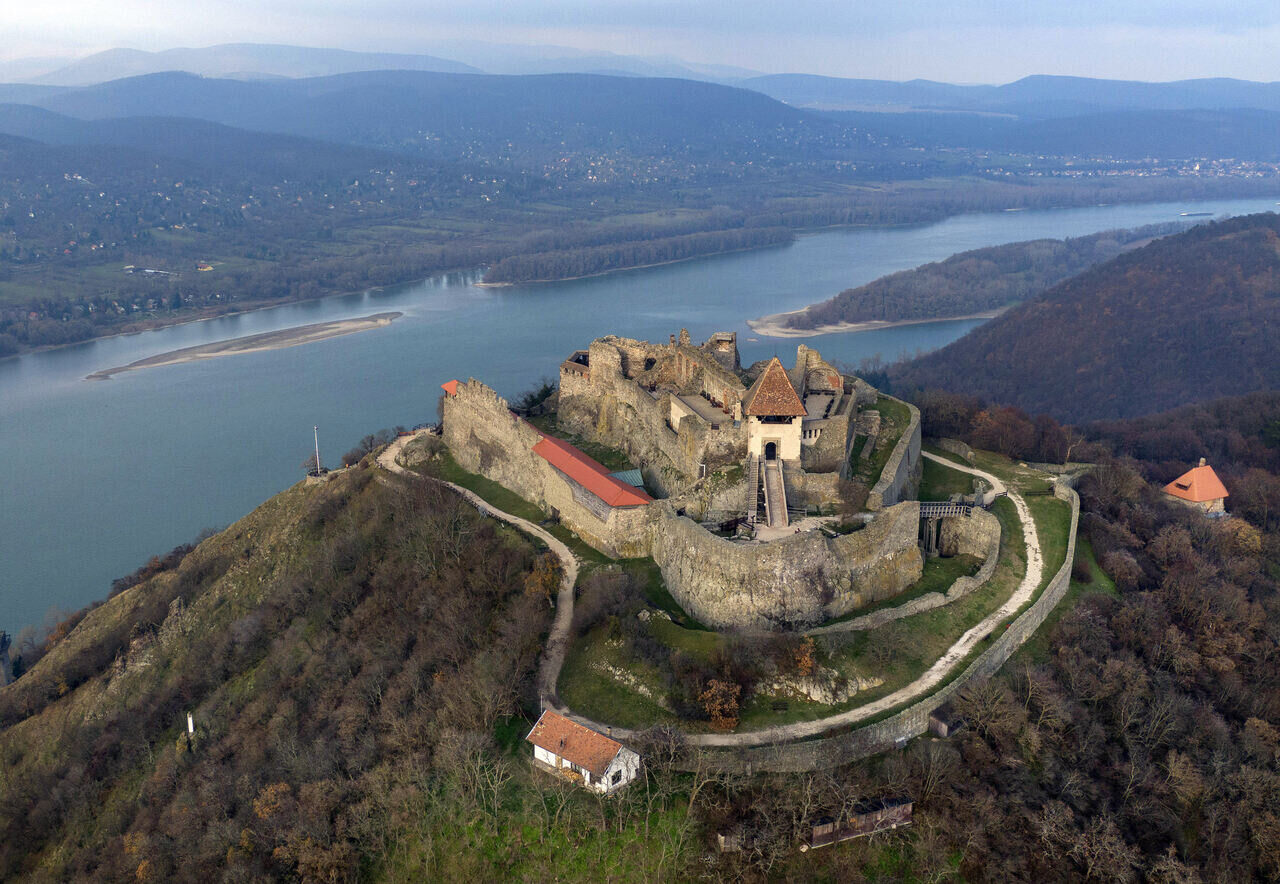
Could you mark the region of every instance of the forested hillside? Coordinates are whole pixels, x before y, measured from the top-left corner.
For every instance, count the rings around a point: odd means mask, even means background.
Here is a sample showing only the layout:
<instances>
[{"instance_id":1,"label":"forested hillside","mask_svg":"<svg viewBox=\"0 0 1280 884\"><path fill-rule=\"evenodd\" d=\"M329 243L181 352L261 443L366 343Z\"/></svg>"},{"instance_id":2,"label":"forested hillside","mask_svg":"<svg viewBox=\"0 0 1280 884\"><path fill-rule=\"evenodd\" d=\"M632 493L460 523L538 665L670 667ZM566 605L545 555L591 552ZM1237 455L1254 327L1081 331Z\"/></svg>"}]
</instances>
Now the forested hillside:
<instances>
[{"instance_id":1,"label":"forested hillside","mask_svg":"<svg viewBox=\"0 0 1280 884\"><path fill-rule=\"evenodd\" d=\"M847 289L831 299L785 317L787 327L805 329L856 322L913 320L951 317L999 309L1036 296L1049 287L1113 257L1147 239L1181 230L1181 225L1158 225L1131 231L1113 231L1063 240L1033 240L962 252L942 261L886 276L859 287Z\"/></svg>"},{"instance_id":2,"label":"forested hillside","mask_svg":"<svg viewBox=\"0 0 1280 884\"><path fill-rule=\"evenodd\" d=\"M1280 348L1275 347L1280 318L1280 216L1270 213L1210 224L1154 242L1075 277L973 331L950 346L892 369L895 389L938 388L960 391L1071 421L1142 415L1206 399L1280 387Z\"/></svg>"}]
</instances>

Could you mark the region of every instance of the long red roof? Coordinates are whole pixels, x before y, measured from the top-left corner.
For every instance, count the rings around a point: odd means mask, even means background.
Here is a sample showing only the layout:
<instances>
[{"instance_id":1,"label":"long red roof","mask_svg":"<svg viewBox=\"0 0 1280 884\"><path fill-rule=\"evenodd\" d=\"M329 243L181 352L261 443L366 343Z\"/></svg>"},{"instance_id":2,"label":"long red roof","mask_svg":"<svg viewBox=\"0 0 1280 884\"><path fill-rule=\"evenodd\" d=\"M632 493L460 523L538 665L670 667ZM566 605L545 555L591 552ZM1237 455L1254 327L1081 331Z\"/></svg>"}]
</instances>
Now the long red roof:
<instances>
[{"instance_id":1,"label":"long red roof","mask_svg":"<svg viewBox=\"0 0 1280 884\"><path fill-rule=\"evenodd\" d=\"M532 451L612 507L627 507L644 505L652 502L652 498L643 491L612 477L607 469L571 444L555 437L543 434L541 440L533 446Z\"/></svg>"}]
</instances>

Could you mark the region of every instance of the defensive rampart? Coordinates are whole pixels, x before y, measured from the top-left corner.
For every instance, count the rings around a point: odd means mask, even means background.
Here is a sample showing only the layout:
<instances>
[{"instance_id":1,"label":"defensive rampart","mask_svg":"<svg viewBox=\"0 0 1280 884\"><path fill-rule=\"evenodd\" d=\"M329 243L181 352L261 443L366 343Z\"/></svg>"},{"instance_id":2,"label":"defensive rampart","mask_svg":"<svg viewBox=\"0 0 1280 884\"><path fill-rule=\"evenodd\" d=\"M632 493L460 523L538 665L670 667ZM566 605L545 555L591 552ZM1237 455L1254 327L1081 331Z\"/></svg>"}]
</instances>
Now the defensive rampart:
<instances>
[{"instance_id":1,"label":"defensive rampart","mask_svg":"<svg viewBox=\"0 0 1280 884\"><path fill-rule=\"evenodd\" d=\"M914 496L921 477L921 445L920 414L916 406L894 399L909 408L910 420L884 467L879 480L869 493L867 503L868 509L874 510L894 505L905 498Z\"/></svg>"},{"instance_id":2,"label":"defensive rampart","mask_svg":"<svg viewBox=\"0 0 1280 884\"><path fill-rule=\"evenodd\" d=\"M443 437L453 456L463 468L499 483L559 518L589 544L613 556L647 555L647 524L651 517L646 507L600 509L589 504L590 497L575 488L575 484L531 449L542 437L537 429L511 413L507 402L482 383L473 379L458 385L456 394L444 397Z\"/></svg>"},{"instance_id":3,"label":"defensive rampart","mask_svg":"<svg viewBox=\"0 0 1280 884\"><path fill-rule=\"evenodd\" d=\"M921 578L923 559L917 543L919 504L910 500L883 512L862 530L830 539L819 532L807 532L766 543L743 544L718 537L664 505L663 515L655 521L650 542L652 556L661 569L669 592L688 612L710 626L729 629L777 629L811 625L899 593Z\"/></svg>"},{"instance_id":4,"label":"defensive rampart","mask_svg":"<svg viewBox=\"0 0 1280 884\"><path fill-rule=\"evenodd\" d=\"M990 645L955 678L936 692L883 720L830 737L758 747L704 750L704 757L721 770L749 773L760 771L795 772L834 767L891 749L927 731L929 715L970 683L991 677L1044 622L1066 593L1070 584L1079 515L1079 497L1067 483L1060 481L1055 488L1055 496L1069 502L1071 507L1070 533L1064 562L1037 599L992 641Z\"/></svg>"}]
</instances>

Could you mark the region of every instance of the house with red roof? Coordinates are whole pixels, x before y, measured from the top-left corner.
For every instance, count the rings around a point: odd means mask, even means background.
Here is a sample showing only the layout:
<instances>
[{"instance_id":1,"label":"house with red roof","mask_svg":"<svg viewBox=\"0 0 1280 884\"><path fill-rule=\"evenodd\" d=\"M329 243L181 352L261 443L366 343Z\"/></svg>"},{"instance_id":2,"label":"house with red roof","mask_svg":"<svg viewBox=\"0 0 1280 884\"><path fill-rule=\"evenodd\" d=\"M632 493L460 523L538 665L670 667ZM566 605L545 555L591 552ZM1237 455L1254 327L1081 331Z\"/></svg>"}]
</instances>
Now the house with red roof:
<instances>
[{"instance_id":1,"label":"house with red roof","mask_svg":"<svg viewBox=\"0 0 1280 884\"><path fill-rule=\"evenodd\" d=\"M526 738L533 746L533 756L535 761L558 774L567 776L589 789L604 794L609 794L623 788L638 775L640 764L640 756L611 737L580 724L552 710L545 710Z\"/></svg>"},{"instance_id":2,"label":"house with red roof","mask_svg":"<svg viewBox=\"0 0 1280 884\"><path fill-rule=\"evenodd\" d=\"M1201 458L1197 467L1188 471L1164 487L1164 492L1180 502L1208 514L1225 514L1225 500L1229 493L1211 466L1207 464L1205 458Z\"/></svg>"}]
</instances>

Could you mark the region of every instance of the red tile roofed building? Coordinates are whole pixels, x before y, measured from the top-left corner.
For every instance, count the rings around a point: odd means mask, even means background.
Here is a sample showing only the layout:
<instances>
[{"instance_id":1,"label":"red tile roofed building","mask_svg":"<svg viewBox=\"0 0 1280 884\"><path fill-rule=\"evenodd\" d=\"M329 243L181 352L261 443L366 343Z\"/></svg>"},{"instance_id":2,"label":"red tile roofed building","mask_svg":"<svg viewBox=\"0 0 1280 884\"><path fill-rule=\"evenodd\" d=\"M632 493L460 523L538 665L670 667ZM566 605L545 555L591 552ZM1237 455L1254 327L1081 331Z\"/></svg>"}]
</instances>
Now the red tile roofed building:
<instances>
[{"instance_id":1,"label":"red tile roofed building","mask_svg":"<svg viewBox=\"0 0 1280 884\"><path fill-rule=\"evenodd\" d=\"M1164 492L1186 504L1201 510L1206 513L1225 513L1224 499L1230 494L1212 468L1201 458L1198 466L1190 470L1164 487Z\"/></svg>"},{"instance_id":2,"label":"red tile roofed building","mask_svg":"<svg viewBox=\"0 0 1280 884\"><path fill-rule=\"evenodd\" d=\"M445 394L452 397L457 395L459 381L455 379L442 384L441 387L443 389Z\"/></svg>"},{"instance_id":3,"label":"red tile roofed building","mask_svg":"<svg viewBox=\"0 0 1280 884\"><path fill-rule=\"evenodd\" d=\"M575 498L579 498L578 488L583 489L608 508L643 506L652 502L652 498L645 492L613 477L606 468L566 441L544 434L531 450L548 462L574 486ZM592 506L595 501L579 500L604 519L608 513L600 514L598 505Z\"/></svg>"},{"instance_id":4,"label":"red tile roofed building","mask_svg":"<svg viewBox=\"0 0 1280 884\"><path fill-rule=\"evenodd\" d=\"M545 710L526 738L534 747L534 759L558 772L566 772L581 776L583 785L596 791L607 794L626 785L637 776L640 760L639 755L611 738L575 722L553 710Z\"/></svg>"},{"instance_id":5,"label":"red tile roofed building","mask_svg":"<svg viewBox=\"0 0 1280 884\"><path fill-rule=\"evenodd\" d=\"M742 409L747 421L749 454L768 461L780 460L798 463L801 456L802 423L807 411L788 374L775 355L743 397Z\"/></svg>"}]
</instances>

